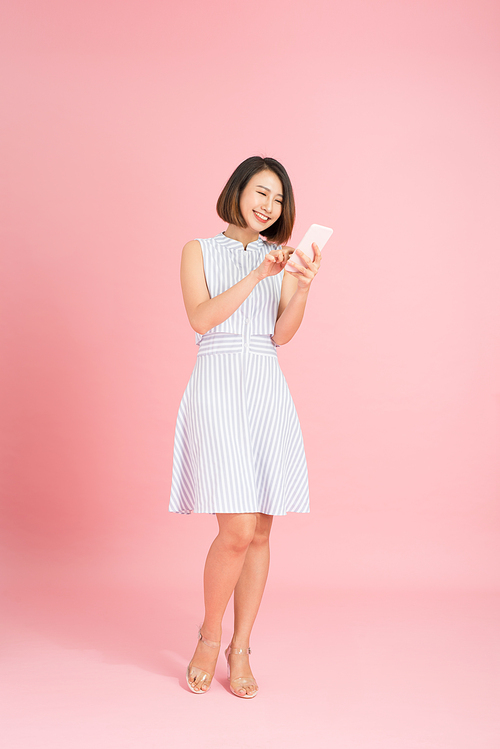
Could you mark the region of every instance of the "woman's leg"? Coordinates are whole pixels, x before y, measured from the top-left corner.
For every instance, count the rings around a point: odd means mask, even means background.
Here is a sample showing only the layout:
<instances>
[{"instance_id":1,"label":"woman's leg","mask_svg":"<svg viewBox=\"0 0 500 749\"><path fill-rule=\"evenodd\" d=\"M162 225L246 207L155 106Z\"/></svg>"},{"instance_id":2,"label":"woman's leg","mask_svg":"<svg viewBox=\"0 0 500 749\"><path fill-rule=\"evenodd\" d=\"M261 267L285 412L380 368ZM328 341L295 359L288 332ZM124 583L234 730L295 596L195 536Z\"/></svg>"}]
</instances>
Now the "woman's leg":
<instances>
[{"instance_id":1,"label":"woman's leg","mask_svg":"<svg viewBox=\"0 0 500 749\"><path fill-rule=\"evenodd\" d=\"M248 548L254 537L257 521L257 514L231 514L219 513L217 517L219 525L219 532L208 552L204 575L205 616L201 629L203 636L209 641L220 642L222 629L222 619L227 605L241 574ZM214 673L219 649L210 648L199 640L191 665L210 674ZM211 682L200 682L200 675L197 680L194 676L189 680L194 688L198 688L198 681L205 692Z\"/></svg>"},{"instance_id":2,"label":"woman's leg","mask_svg":"<svg viewBox=\"0 0 500 749\"><path fill-rule=\"evenodd\" d=\"M249 647L251 631L258 612L268 575L270 555L269 542L273 516L257 513L257 523L253 539L248 548L243 567L234 591L234 633L231 643L232 647L245 650ZM249 663L249 658L247 654L229 655L229 661L231 668L231 680L242 678L253 678ZM256 691L257 687L253 685L249 685L238 689L240 695L251 694Z\"/></svg>"}]
</instances>

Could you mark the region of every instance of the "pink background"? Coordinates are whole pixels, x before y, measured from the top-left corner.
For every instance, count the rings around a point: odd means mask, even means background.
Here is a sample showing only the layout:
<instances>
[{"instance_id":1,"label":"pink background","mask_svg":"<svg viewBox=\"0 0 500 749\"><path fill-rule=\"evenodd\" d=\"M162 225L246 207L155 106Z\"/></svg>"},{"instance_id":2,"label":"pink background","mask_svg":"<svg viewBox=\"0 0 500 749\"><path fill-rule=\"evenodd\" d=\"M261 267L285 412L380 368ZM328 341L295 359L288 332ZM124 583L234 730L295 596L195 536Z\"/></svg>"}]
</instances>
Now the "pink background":
<instances>
[{"instance_id":1,"label":"pink background","mask_svg":"<svg viewBox=\"0 0 500 749\"><path fill-rule=\"evenodd\" d=\"M44 603L31 593L64 585L91 603L96 586L154 588L171 600L188 590L178 627L189 632L183 654L188 657L200 610L201 567L216 524L212 517L167 515L173 433L178 405L197 353L182 303L179 281L180 250L189 238L213 235L225 227L215 214L215 200L232 169L249 154L269 155L284 162L294 185L298 208L295 243L312 221L334 227L300 332L279 356L301 418L310 472L312 514L275 520L270 595L288 590L319 591L497 591L500 584L499 464L500 428L500 253L498 211L500 200L500 8L496 2L429 0L332 0L253 2L77 2L21 0L0 5L1 184L0 188L2 528L4 589L39 615ZM137 591L122 598L131 609Z\"/></svg>"}]
</instances>

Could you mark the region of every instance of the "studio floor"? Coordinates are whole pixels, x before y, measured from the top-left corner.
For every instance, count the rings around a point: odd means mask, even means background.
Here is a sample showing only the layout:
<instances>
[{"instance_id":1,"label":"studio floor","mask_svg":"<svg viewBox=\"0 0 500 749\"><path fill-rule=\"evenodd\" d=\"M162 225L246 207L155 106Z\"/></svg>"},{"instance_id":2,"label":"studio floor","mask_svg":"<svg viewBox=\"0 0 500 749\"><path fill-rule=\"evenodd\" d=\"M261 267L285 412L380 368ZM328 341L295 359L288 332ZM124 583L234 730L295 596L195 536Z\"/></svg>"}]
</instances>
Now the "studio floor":
<instances>
[{"instance_id":1,"label":"studio floor","mask_svg":"<svg viewBox=\"0 0 500 749\"><path fill-rule=\"evenodd\" d=\"M195 644L199 612L199 593L133 586L52 585L24 584L5 590L2 620L0 707L2 745L3 749L100 749L144 749L196 747L207 749L254 749L315 746L364 749L496 749L500 744L500 600L499 592L431 591L404 591L279 590L269 585L253 639L252 665L261 689L254 701L235 698L228 690L222 653L211 692L203 696L193 695L186 687L185 669ZM230 614L223 643L230 637Z\"/></svg>"}]
</instances>

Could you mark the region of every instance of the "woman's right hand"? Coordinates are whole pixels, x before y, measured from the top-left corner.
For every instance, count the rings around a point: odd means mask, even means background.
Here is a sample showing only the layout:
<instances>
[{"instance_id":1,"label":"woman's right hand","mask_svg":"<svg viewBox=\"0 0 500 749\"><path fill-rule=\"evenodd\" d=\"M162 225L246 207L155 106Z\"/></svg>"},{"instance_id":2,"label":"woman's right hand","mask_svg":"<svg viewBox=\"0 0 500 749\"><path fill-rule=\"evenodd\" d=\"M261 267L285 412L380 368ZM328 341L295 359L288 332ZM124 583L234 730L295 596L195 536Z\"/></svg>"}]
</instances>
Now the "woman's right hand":
<instances>
[{"instance_id":1,"label":"woman's right hand","mask_svg":"<svg viewBox=\"0 0 500 749\"><path fill-rule=\"evenodd\" d=\"M288 261L289 257L294 251L294 249L290 247L284 247L280 249L274 250L267 254L261 264L253 271L256 275L259 281L263 280L265 278L279 274L284 268Z\"/></svg>"}]
</instances>

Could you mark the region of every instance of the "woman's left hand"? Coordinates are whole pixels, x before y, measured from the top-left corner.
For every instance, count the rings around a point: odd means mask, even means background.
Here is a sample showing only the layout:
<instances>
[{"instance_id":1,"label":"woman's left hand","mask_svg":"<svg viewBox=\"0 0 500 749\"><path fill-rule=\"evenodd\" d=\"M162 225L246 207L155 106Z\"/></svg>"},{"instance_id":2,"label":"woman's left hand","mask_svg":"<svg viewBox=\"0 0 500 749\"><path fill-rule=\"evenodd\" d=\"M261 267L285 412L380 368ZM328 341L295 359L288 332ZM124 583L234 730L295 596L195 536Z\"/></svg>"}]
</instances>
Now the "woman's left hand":
<instances>
[{"instance_id":1,"label":"woman's left hand","mask_svg":"<svg viewBox=\"0 0 500 749\"><path fill-rule=\"evenodd\" d=\"M308 290L312 281L316 275L320 267L321 261L321 254L317 244L313 242L312 247L314 251L314 258L312 261L302 250L296 250L296 251L306 265L305 267L302 265L297 263L290 259L288 262L293 265L296 270L295 276L297 279L299 289Z\"/></svg>"}]
</instances>

